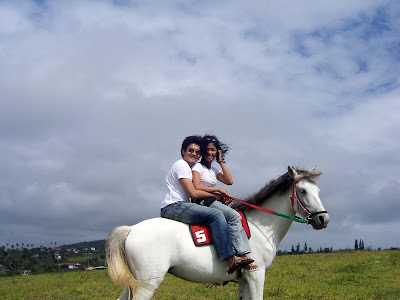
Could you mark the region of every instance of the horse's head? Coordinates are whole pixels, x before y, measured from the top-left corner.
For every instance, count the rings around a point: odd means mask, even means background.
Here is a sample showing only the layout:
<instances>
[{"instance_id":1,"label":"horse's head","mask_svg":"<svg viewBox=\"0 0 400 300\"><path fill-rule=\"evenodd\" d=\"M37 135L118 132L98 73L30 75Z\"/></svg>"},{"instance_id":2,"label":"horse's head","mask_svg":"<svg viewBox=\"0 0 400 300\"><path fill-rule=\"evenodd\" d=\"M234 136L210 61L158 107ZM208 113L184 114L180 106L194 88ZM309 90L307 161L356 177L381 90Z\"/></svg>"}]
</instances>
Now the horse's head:
<instances>
[{"instance_id":1,"label":"horse's head","mask_svg":"<svg viewBox=\"0 0 400 300\"><path fill-rule=\"evenodd\" d=\"M289 165L288 172L293 181L292 188L292 207L296 213L307 219L308 223L312 225L314 229L319 230L327 227L327 225L330 219L328 214L324 208L319 197L319 189L315 183L316 181L323 172L316 172L315 167L309 171L301 170L297 171Z\"/></svg>"}]
</instances>

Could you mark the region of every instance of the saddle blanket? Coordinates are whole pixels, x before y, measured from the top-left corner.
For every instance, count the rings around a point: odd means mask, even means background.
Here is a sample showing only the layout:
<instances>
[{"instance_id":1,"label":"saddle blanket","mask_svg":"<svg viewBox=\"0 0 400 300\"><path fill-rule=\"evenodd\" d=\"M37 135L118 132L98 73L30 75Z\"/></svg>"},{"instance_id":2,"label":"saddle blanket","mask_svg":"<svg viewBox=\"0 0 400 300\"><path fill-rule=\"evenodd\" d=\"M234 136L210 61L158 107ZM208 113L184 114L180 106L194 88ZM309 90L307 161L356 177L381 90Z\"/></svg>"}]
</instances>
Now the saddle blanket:
<instances>
[{"instance_id":1,"label":"saddle blanket","mask_svg":"<svg viewBox=\"0 0 400 300\"><path fill-rule=\"evenodd\" d=\"M194 242L196 246L200 246L212 244L211 228L207 225L190 225L190 231ZM242 218L242 225L245 231L248 238L252 237L251 236L246 217L244 213L242 211L238 211Z\"/></svg>"}]
</instances>

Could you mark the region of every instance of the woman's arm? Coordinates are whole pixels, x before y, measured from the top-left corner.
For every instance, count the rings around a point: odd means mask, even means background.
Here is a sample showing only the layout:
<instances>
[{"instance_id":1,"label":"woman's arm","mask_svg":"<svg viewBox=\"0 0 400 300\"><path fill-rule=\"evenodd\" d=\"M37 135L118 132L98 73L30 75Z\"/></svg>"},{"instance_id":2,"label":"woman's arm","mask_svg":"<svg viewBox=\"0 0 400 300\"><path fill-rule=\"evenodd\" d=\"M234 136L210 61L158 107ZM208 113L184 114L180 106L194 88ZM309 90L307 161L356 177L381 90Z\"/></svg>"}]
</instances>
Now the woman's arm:
<instances>
[{"instance_id":1,"label":"woman's arm","mask_svg":"<svg viewBox=\"0 0 400 300\"><path fill-rule=\"evenodd\" d=\"M193 180L193 184L195 189L200 190L211 193L219 192L219 193L228 195L228 193L226 190L216 187L210 187L202 185L201 184L201 177L199 172L193 170L192 173Z\"/></svg>"},{"instance_id":2,"label":"woman's arm","mask_svg":"<svg viewBox=\"0 0 400 300\"><path fill-rule=\"evenodd\" d=\"M220 167L221 165L222 172L218 173L217 175L217 179L221 182L227 185L231 185L233 184L233 180L231 175L226 166L225 163L221 161L219 161Z\"/></svg>"},{"instance_id":3,"label":"woman's arm","mask_svg":"<svg viewBox=\"0 0 400 300\"><path fill-rule=\"evenodd\" d=\"M188 196L193 199L203 199L209 197L214 197L216 196L212 194L205 191L199 190L194 187L192 180L191 180L188 178L182 178L178 180L180 181L180 183L183 187Z\"/></svg>"}]
</instances>

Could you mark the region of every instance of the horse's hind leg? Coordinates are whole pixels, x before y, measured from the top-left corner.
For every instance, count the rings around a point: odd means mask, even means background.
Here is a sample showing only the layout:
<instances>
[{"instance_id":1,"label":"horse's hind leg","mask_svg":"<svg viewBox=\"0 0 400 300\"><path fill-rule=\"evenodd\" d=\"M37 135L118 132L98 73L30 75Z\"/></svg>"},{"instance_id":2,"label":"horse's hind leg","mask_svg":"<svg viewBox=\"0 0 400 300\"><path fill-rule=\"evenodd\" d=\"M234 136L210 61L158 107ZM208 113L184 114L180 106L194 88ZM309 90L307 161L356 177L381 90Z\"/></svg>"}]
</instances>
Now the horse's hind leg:
<instances>
[{"instance_id":1,"label":"horse's hind leg","mask_svg":"<svg viewBox=\"0 0 400 300\"><path fill-rule=\"evenodd\" d=\"M131 292L129 287L126 287L121 295L117 300L131 300L132 298Z\"/></svg>"},{"instance_id":2,"label":"horse's hind leg","mask_svg":"<svg viewBox=\"0 0 400 300\"><path fill-rule=\"evenodd\" d=\"M131 298L134 300L146 300L151 299L154 294L159 286L160 286L164 278L164 276L160 277L158 277L143 281L144 285L140 287L138 287L136 292L135 297Z\"/></svg>"},{"instance_id":3,"label":"horse's hind leg","mask_svg":"<svg viewBox=\"0 0 400 300\"><path fill-rule=\"evenodd\" d=\"M161 284L170 266L169 257L162 256L159 252L160 247L150 247L147 245L143 246L143 243L133 244L129 244L127 243L125 248L126 250L128 263L133 276L137 281L135 290L133 291L134 295L132 299L146 300L151 298L157 289Z\"/></svg>"},{"instance_id":4,"label":"horse's hind leg","mask_svg":"<svg viewBox=\"0 0 400 300\"><path fill-rule=\"evenodd\" d=\"M144 300L151 299L157 289L162 282L164 278L158 278L154 279L145 281L145 285L142 287L138 287L135 294L134 294L132 289L128 287L126 287L121 295L118 299L119 300Z\"/></svg>"}]
</instances>

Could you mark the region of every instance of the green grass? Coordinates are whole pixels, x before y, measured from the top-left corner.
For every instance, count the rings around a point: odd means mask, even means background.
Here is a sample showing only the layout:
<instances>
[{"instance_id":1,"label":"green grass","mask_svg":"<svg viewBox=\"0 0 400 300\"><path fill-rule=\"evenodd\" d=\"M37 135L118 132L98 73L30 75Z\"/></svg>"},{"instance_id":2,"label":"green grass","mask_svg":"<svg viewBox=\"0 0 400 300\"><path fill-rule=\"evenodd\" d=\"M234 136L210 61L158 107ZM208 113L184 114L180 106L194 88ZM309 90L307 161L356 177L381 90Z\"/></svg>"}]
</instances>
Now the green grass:
<instances>
[{"instance_id":1,"label":"green grass","mask_svg":"<svg viewBox=\"0 0 400 300\"><path fill-rule=\"evenodd\" d=\"M371 252L367 251L351 251L347 252L277 257L267 276L265 287L264 298L271 299L292 299L296 298L305 299L400 299L400 251Z\"/></svg>"},{"instance_id":2,"label":"green grass","mask_svg":"<svg viewBox=\"0 0 400 300\"><path fill-rule=\"evenodd\" d=\"M76 271L35 275L7 277L0 278L0 299L51 299L117 299L116 295L120 292L121 288L114 286L110 280L106 270L98 270L94 271Z\"/></svg>"},{"instance_id":3,"label":"green grass","mask_svg":"<svg viewBox=\"0 0 400 300\"><path fill-rule=\"evenodd\" d=\"M97 258L97 255L93 254L87 254L89 255L80 256L76 256L68 258L69 263L70 262L84 264L88 264L88 260L95 259Z\"/></svg>"},{"instance_id":4,"label":"green grass","mask_svg":"<svg viewBox=\"0 0 400 300\"><path fill-rule=\"evenodd\" d=\"M364 251L350 251L348 252L278 256L269 271L265 282L264 299L388 299L400 299L400 251L384 251L380 252ZM6 277L0 278L0 299L116 299L121 294L123 289L113 285L107 274L107 271L99 270L95 271L77 271L37 275ZM237 284L231 283L225 286L217 286L187 282L168 274L152 299L172 299L176 300L199 299L237 299Z\"/></svg>"}]
</instances>

